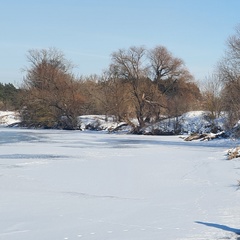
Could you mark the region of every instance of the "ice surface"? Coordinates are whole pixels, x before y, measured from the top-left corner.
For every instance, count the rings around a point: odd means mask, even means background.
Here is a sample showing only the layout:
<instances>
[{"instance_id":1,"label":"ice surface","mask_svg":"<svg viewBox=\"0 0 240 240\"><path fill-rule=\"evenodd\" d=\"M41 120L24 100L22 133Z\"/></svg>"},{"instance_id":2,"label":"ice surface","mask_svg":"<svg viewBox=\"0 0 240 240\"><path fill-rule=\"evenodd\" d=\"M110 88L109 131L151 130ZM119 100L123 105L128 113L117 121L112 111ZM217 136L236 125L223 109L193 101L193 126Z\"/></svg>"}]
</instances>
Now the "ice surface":
<instances>
[{"instance_id":1,"label":"ice surface","mask_svg":"<svg viewBox=\"0 0 240 240\"><path fill-rule=\"evenodd\" d=\"M240 177L240 162L236 160L226 161L226 149L233 147L238 143L228 140L220 140L208 142L185 142L176 136L146 136L120 135L92 132L45 130L32 130L0 128L0 240L7 240L57 240L61 239L124 240L151 240L224 239L237 239L237 232L240 232L240 194L238 190L237 181Z\"/></svg>"}]
</instances>

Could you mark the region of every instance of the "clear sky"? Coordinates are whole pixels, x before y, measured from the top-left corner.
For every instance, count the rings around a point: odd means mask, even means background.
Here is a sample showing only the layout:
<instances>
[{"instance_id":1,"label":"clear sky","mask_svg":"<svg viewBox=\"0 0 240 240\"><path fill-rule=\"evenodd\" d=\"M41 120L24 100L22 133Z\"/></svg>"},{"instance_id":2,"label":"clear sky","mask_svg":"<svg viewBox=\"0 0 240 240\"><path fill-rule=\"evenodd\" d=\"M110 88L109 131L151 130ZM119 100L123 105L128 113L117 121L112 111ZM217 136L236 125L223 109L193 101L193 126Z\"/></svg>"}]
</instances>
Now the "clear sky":
<instances>
[{"instance_id":1,"label":"clear sky","mask_svg":"<svg viewBox=\"0 0 240 240\"><path fill-rule=\"evenodd\" d=\"M144 46L149 49L162 44L177 57L182 58L190 72L194 75L196 80L203 81L212 71L217 62L223 56L227 38L235 32L235 28L240 22L240 0L34 0L2 0L0 6L0 83L13 83L17 86L21 85L24 74L21 70L28 65L26 55L28 50L54 47L62 51L68 60L72 61L77 67L74 72L79 75L101 74L109 65L111 53L119 49L134 46Z\"/></svg>"}]
</instances>

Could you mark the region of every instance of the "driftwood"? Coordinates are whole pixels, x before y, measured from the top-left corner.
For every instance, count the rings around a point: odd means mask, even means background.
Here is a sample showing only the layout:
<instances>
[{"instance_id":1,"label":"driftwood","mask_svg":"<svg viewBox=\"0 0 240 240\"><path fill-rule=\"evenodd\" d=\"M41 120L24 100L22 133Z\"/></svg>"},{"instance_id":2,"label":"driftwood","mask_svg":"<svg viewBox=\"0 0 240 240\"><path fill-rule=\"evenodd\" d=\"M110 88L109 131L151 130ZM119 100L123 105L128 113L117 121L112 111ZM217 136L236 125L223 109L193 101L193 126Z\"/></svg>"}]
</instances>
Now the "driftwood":
<instances>
[{"instance_id":1,"label":"driftwood","mask_svg":"<svg viewBox=\"0 0 240 240\"><path fill-rule=\"evenodd\" d=\"M202 139L208 135L206 134L201 134L195 133L193 134L192 134L184 139L186 141L190 141Z\"/></svg>"},{"instance_id":2,"label":"driftwood","mask_svg":"<svg viewBox=\"0 0 240 240\"><path fill-rule=\"evenodd\" d=\"M197 133L192 134L184 139L185 141L189 141L198 140L203 141L208 140L208 141L213 139L220 138L225 138L226 136L225 132L221 132L219 133L214 134L212 133L205 133L201 134Z\"/></svg>"}]
</instances>

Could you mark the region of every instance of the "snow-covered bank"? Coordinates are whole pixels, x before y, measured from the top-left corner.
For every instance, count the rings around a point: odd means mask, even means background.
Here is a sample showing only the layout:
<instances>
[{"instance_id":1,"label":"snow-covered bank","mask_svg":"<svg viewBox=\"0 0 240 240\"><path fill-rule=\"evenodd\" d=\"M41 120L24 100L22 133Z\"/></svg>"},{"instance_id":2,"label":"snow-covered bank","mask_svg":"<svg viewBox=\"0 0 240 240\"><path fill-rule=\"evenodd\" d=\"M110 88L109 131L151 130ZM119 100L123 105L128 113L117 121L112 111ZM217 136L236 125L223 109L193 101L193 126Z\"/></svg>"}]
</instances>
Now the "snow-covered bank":
<instances>
[{"instance_id":1,"label":"snow-covered bank","mask_svg":"<svg viewBox=\"0 0 240 240\"><path fill-rule=\"evenodd\" d=\"M13 111L0 111L0 126L3 125L1 126L6 126L20 122L20 118L18 113Z\"/></svg>"},{"instance_id":2,"label":"snow-covered bank","mask_svg":"<svg viewBox=\"0 0 240 240\"><path fill-rule=\"evenodd\" d=\"M226 161L226 150L236 144L228 139L209 142L184 142L176 136L143 136L107 134L100 132L90 132L47 130L28 130L1 128L0 133L1 138L0 147L0 240L80 239L105 240L109 239L122 240L157 240L161 239L174 240L198 240L237 239L237 234L240 230L240 209L239 205L240 197L237 181L240 177L240 162L236 160Z\"/></svg>"},{"instance_id":3,"label":"snow-covered bank","mask_svg":"<svg viewBox=\"0 0 240 240\"><path fill-rule=\"evenodd\" d=\"M192 111L182 115L177 118L171 118L162 120L156 123L149 123L143 128L138 131L144 135L168 135L181 134L183 135L195 133L203 134L208 133L224 133L225 137L230 136L235 136L239 137L240 131L240 120L236 125L231 131L225 132L226 115L223 114L217 118L213 119L209 116L209 112L203 111ZM77 129L86 130L92 130L114 132L122 132L127 133L132 132L133 128L124 122L116 122L114 116L96 115L84 115L78 117L78 124ZM21 120L19 115L17 112L13 112L5 111L7 112L0 111L0 126L7 126L19 123ZM135 122L135 123L137 127L137 120Z\"/></svg>"}]
</instances>

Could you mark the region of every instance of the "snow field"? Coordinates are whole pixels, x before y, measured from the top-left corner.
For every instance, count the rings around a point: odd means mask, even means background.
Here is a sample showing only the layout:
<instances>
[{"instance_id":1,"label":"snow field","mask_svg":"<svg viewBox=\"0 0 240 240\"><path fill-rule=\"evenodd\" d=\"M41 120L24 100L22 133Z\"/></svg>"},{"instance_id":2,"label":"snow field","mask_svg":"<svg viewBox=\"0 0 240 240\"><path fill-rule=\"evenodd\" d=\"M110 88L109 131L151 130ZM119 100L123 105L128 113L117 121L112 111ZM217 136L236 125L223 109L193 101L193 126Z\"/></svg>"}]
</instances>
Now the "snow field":
<instances>
[{"instance_id":1,"label":"snow field","mask_svg":"<svg viewBox=\"0 0 240 240\"><path fill-rule=\"evenodd\" d=\"M236 160L226 161L225 151L234 144L230 141L194 142L187 143L176 136L171 137L119 135L88 132L68 131L7 129L1 128L0 135L7 140L1 140L0 151L0 240L81 239L151 240L158 239L178 240L197 239L237 239L236 233L239 229L240 210L239 203L240 193L237 189L236 184L240 174L240 163Z\"/></svg>"}]
</instances>

